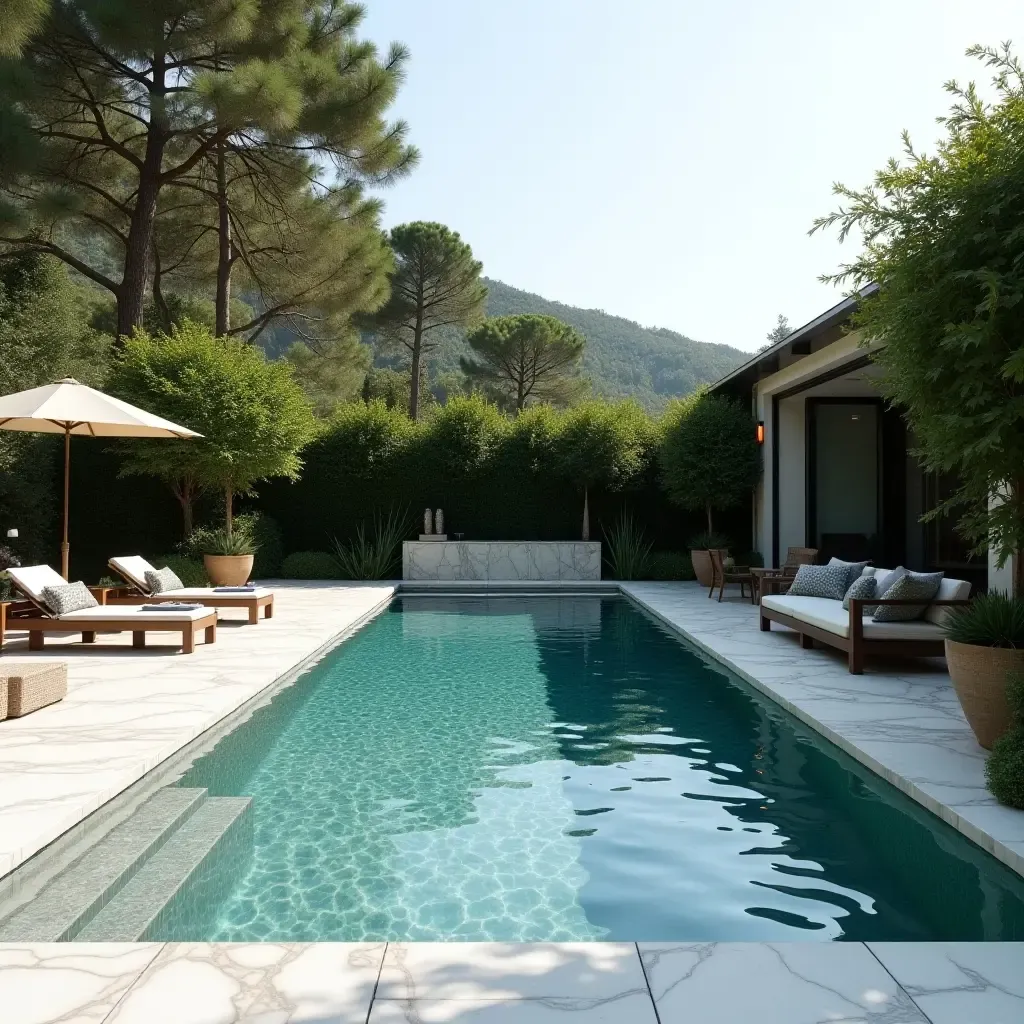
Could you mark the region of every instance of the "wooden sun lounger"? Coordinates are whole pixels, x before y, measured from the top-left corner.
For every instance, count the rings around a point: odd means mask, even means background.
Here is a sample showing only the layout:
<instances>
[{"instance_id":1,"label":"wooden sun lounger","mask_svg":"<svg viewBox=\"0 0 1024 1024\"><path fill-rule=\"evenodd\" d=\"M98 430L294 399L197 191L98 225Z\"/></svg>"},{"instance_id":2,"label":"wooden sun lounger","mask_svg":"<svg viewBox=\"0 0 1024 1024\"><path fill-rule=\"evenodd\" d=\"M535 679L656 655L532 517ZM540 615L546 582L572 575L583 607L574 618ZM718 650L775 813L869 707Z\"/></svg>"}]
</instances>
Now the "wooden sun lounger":
<instances>
[{"instance_id":1,"label":"wooden sun lounger","mask_svg":"<svg viewBox=\"0 0 1024 1024\"><path fill-rule=\"evenodd\" d=\"M216 641L217 614L215 610L197 609L186 611L149 612L139 609L122 611L108 606L84 609L58 617L46 609L41 595L43 587L64 582L49 566L34 566L9 570L10 579L27 600L7 608L6 629L28 631L30 650L42 650L47 634L81 634L83 644L96 643L96 634L131 632L135 649L145 648L147 631L181 633L183 653L194 653L197 634L202 630L206 644ZM102 588L90 588L99 601Z\"/></svg>"},{"instance_id":2,"label":"wooden sun lounger","mask_svg":"<svg viewBox=\"0 0 1024 1024\"><path fill-rule=\"evenodd\" d=\"M120 559L110 559L108 567L126 582L123 588L105 588L105 594L99 599L108 605L126 604L183 602L200 604L211 608L238 608L247 610L249 624L258 624L261 608L265 619L273 618L274 591L258 587L254 593L215 593L212 588L188 588L155 595L149 594L144 588L144 581L138 577Z\"/></svg>"}]
</instances>

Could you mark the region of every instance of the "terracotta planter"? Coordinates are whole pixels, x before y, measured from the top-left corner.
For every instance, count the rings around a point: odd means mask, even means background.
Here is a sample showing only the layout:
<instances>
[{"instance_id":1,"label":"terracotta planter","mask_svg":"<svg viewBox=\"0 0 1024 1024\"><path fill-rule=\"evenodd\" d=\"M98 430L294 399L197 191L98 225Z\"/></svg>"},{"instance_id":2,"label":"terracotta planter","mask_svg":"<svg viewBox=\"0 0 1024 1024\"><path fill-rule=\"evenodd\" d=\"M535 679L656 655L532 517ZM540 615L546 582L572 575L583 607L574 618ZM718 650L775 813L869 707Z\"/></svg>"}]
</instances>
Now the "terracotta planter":
<instances>
[{"instance_id":1,"label":"terracotta planter","mask_svg":"<svg viewBox=\"0 0 1024 1024\"><path fill-rule=\"evenodd\" d=\"M713 569L710 554L708 550L691 550L691 559L697 582L703 587L710 588L713 578Z\"/></svg>"},{"instance_id":2,"label":"terracotta planter","mask_svg":"<svg viewBox=\"0 0 1024 1024\"><path fill-rule=\"evenodd\" d=\"M254 559L254 555L217 555L205 554L203 558L206 571L212 586L240 586L247 582L251 573Z\"/></svg>"},{"instance_id":3,"label":"terracotta planter","mask_svg":"<svg viewBox=\"0 0 1024 1024\"><path fill-rule=\"evenodd\" d=\"M949 674L966 717L980 745L988 750L1011 727L1012 718L1006 699L1007 675L1013 671L1024 671L1024 649L987 647L963 644L945 639L945 650Z\"/></svg>"}]
</instances>

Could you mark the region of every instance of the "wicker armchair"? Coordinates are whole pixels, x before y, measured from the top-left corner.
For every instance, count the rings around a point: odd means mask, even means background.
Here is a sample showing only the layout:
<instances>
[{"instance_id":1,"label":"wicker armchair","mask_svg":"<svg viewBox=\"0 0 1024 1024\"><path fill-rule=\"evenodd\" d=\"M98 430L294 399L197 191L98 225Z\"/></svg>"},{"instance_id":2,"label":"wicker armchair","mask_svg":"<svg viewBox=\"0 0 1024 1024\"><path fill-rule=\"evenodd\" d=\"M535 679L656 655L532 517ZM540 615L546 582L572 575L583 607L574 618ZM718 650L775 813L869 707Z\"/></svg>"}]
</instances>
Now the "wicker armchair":
<instances>
[{"instance_id":1,"label":"wicker armchair","mask_svg":"<svg viewBox=\"0 0 1024 1024\"><path fill-rule=\"evenodd\" d=\"M735 583L740 585L742 597L746 598L746 587L750 586L752 595L755 583L749 567L745 566L726 565L728 549L709 549L709 555L711 560L713 577L708 597L712 596L716 587L719 589L718 601L721 601L725 586L730 583Z\"/></svg>"}]
</instances>

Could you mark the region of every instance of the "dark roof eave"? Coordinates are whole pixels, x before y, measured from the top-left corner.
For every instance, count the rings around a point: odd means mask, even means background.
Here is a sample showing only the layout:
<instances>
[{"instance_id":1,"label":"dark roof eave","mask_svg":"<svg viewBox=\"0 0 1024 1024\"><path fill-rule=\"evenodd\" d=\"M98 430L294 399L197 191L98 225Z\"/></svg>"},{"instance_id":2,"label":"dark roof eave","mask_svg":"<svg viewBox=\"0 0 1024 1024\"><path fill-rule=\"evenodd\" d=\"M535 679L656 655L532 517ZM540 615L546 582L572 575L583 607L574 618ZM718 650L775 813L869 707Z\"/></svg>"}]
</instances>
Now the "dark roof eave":
<instances>
[{"instance_id":1,"label":"dark roof eave","mask_svg":"<svg viewBox=\"0 0 1024 1024\"><path fill-rule=\"evenodd\" d=\"M780 355L790 345L847 319L855 311L860 299L871 296L878 291L878 284L871 283L863 288L855 295L849 296L813 320L794 331L783 340L757 353L750 359L711 385L709 391L714 391L747 372L758 369L759 365Z\"/></svg>"}]
</instances>

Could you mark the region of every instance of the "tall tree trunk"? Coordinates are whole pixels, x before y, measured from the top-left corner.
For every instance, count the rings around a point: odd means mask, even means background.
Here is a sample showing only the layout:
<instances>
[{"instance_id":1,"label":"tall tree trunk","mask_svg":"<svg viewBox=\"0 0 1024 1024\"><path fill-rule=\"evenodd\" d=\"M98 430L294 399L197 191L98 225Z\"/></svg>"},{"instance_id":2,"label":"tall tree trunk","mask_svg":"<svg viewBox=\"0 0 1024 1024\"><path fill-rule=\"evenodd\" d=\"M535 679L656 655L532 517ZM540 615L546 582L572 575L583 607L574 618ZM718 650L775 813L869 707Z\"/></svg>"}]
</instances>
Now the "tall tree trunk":
<instances>
[{"instance_id":1,"label":"tall tree trunk","mask_svg":"<svg viewBox=\"0 0 1024 1024\"><path fill-rule=\"evenodd\" d=\"M418 416L422 348L423 322L422 304L417 311L416 323L414 329L411 365L411 380L409 410L409 418L415 421Z\"/></svg>"},{"instance_id":2,"label":"tall tree trunk","mask_svg":"<svg viewBox=\"0 0 1024 1024\"><path fill-rule=\"evenodd\" d=\"M590 536L589 500L588 493L588 488L585 486L585 493L581 538L584 541L590 541Z\"/></svg>"},{"instance_id":3,"label":"tall tree trunk","mask_svg":"<svg viewBox=\"0 0 1024 1024\"><path fill-rule=\"evenodd\" d=\"M161 185L162 162L167 139L166 129L164 69L165 59L164 54L156 54L153 63L153 83L151 89L151 117L147 134L145 154L140 172L135 204L130 223L125 253L122 281L117 294L117 338L130 337L135 327L142 325L145 297L158 195Z\"/></svg>"},{"instance_id":4,"label":"tall tree trunk","mask_svg":"<svg viewBox=\"0 0 1024 1024\"><path fill-rule=\"evenodd\" d=\"M193 506L198 490L193 480L186 476L174 483L172 489L181 506L183 522L183 532L186 539L191 533L194 525Z\"/></svg>"},{"instance_id":5,"label":"tall tree trunk","mask_svg":"<svg viewBox=\"0 0 1024 1024\"><path fill-rule=\"evenodd\" d=\"M706 512L708 532L709 534L713 534L712 510L712 506L710 502L706 502Z\"/></svg>"},{"instance_id":6,"label":"tall tree trunk","mask_svg":"<svg viewBox=\"0 0 1024 1024\"><path fill-rule=\"evenodd\" d=\"M233 255L226 176L225 144L221 143L217 148L216 164L218 213L218 258L215 311L215 332L217 336L227 335L230 325L231 278Z\"/></svg>"},{"instance_id":7,"label":"tall tree trunk","mask_svg":"<svg viewBox=\"0 0 1024 1024\"><path fill-rule=\"evenodd\" d=\"M159 254L155 242L152 248L152 261L153 265L152 288L153 301L159 315L161 328L165 333L169 333L172 327L170 311L162 290L162 274Z\"/></svg>"},{"instance_id":8,"label":"tall tree trunk","mask_svg":"<svg viewBox=\"0 0 1024 1024\"><path fill-rule=\"evenodd\" d=\"M232 536L233 522L233 488L230 484L225 487L225 529L228 536Z\"/></svg>"},{"instance_id":9,"label":"tall tree trunk","mask_svg":"<svg viewBox=\"0 0 1024 1024\"><path fill-rule=\"evenodd\" d=\"M516 408L517 412L521 412L523 410L525 402L525 382L522 376L520 377L517 383L517 389Z\"/></svg>"}]
</instances>

